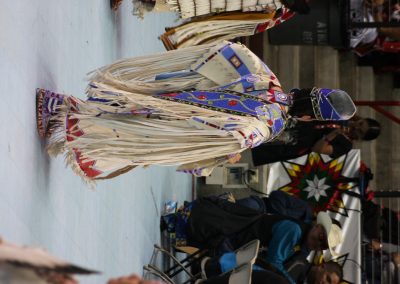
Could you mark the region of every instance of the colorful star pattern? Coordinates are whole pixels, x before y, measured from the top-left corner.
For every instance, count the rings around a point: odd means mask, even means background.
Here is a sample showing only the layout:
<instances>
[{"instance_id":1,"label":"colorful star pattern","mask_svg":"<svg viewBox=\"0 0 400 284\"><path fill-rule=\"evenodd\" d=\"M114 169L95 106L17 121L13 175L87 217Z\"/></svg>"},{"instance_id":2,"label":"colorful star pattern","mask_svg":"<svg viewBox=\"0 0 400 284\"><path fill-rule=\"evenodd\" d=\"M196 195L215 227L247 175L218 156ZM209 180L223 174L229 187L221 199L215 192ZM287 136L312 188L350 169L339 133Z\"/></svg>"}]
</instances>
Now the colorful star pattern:
<instances>
[{"instance_id":1,"label":"colorful star pattern","mask_svg":"<svg viewBox=\"0 0 400 284\"><path fill-rule=\"evenodd\" d=\"M282 163L291 180L290 182L278 189L309 202L315 213L322 211L328 210L347 216L347 212L342 197L343 191L351 189L355 186L353 183L346 182L344 178L341 174L346 156L342 156L336 159L325 162L318 153L310 153L307 157L306 163L302 165L295 163L286 161Z\"/></svg>"}]
</instances>

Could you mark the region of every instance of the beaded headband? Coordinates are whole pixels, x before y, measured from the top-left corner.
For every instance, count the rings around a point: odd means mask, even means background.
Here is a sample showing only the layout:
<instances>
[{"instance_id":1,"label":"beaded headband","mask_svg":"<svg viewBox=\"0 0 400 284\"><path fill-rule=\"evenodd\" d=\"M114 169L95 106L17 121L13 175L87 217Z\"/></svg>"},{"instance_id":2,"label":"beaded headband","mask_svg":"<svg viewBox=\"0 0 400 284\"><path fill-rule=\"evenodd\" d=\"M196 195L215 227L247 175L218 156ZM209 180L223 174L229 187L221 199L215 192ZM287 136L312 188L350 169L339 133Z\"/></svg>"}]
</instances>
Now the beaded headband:
<instances>
[{"instance_id":1,"label":"beaded headband","mask_svg":"<svg viewBox=\"0 0 400 284\"><path fill-rule=\"evenodd\" d=\"M349 95L345 92L341 90L333 89L328 89L316 88L314 87L310 93L310 97L312 104L314 114L316 119L321 120L347 120L351 118L356 112L356 108L354 104Z\"/></svg>"}]
</instances>

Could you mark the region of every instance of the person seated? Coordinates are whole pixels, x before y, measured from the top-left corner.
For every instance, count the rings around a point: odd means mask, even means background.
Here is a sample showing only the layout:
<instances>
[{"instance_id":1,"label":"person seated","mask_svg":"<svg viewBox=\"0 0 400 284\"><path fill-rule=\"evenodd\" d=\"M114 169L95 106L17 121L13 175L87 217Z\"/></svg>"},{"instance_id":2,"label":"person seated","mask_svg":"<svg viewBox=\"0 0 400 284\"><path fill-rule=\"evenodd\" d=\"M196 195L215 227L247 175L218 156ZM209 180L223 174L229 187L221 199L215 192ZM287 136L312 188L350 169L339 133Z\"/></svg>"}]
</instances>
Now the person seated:
<instances>
[{"instance_id":1,"label":"person seated","mask_svg":"<svg viewBox=\"0 0 400 284\"><path fill-rule=\"evenodd\" d=\"M372 283L398 283L399 278L400 256L400 246L392 244L383 242L377 239L368 240L367 236L364 236L365 241L369 241L368 249L363 251L364 255L363 257L365 262L365 274L367 279Z\"/></svg>"},{"instance_id":2,"label":"person seated","mask_svg":"<svg viewBox=\"0 0 400 284\"><path fill-rule=\"evenodd\" d=\"M372 15L375 22L396 22L400 21L400 3L392 3L391 1L383 0L365 0L365 3ZM384 37L388 37L395 41L400 41L400 29L395 27L381 27L377 29L377 31L379 36Z\"/></svg>"},{"instance_id":3,"label":"person seated","mask_svg":"<svg viewBox=\"0 0 400 284\"><path fill-rule=\"evenodd\" d=\"M295 219L279 215L260 214L255 210L218 198L201 198L190 203L186 203L183 209L175 215L176 219L170 222L169 229L175 225L176 238L181 245L190 245L202 248L211 248L223 252L232 251L255 239L260 240L261 246L268 248L264 261L282 273L289 279L291 279L283 265L295 252L301 249L305 255L312 250L330 250L332 255L336 255L334 248L342 242L342 233L340 227L335 224L326 212L320 212L317 217L317 223L312 226ZM233 262L230 268L236 267Z\"/></svg>"},{"instance_id":4,"label":"person seated","mask_svg":"<svg viewBox=\"0 0 400 284\"><path fill-rule=\"evenodd\" d=\"M350 35L350 47L354 49L357 55L362 56L368 55L372 51L394 52L398 51L398 43L400 40L400 29L397 27L367 27L352 29ZM400 7L399 3L395 3L387 0L350 0L350 13L352 22L374 22L378 23L383 22L398 22L400 19Z\"/></svg>"},{"instance_id":5,"label":"person seated","mask_svg":"<svg viewBox=\"0 0 400 284\"><path fill-rule=\"evenodd\" d=\"M277 214L296 219L309 224L313 221L313 213L311 208L307 202L299 198L297 198L281 190L275 190L270 193L267 197L261 197L254 195L252 195L246 198L239 199L235 201L238 204L251 208L260 212L261 213L273 214Z\"/></svg>"},{"instance_id":6,"label":"person seated","mask_svg":"<svg viewBox=\"0 0 400 284\"><path fill-rule=\"evenodd\" d=\"M341 283L343 276L343 270L341 266L337 263L332 261L328 261L330 262L323 263L319 265L312 265L310 270L308 274L306 283L311 284L323 283L326 284L336 284Z\"/></svg>"},{"instance_id":7,"label":"person seated","mask_svg":"<svg viewBox=\"0 0 400 284\"><path fill-rule=\"evenodd\" d=\"M400 224L398 212L389 208L382 206L374 200L362 200L362 211L364 216L362 224L364 234L370 241L374 239L384 243L392 244L396 246L400 246ZM373 191L369 191L368 195L373 196Z\"/></svg>"},{"instance_id":8,"label":"person seated","mask_svg":"<svg viewBox=\"0 0 400 284\"><path fill-rule=\"evenodd\" d=\"M288 279L289 283L296 283L283 264L294 255L299 250L303 249L305 251L299 252L299 255L308 255L309 251L314 250L321 250L330 249L332 255L337 255L332 248L340 244L342 238L340 228L332 222L328 214L324 212L320 212L317 217L317 224L312 227L308 232L301 232L294 222L286 219L273 224L271 232L267 229L270 225L264 221L256 222L248 228L241 232L236 233L234 237L229 238L230 242L234 247L242 243L247 242L248 238L252 238L256 236L260 237L261 245L268 248L265 255L260 254L259 265L281 274ZM236 266L235 259L232 252L223 254L223 259L222 272L228 271ZM263 215L266 216L274 216L272 215Z\"/></svg>"},{"instance_id":9,"label":"person seated","mask_svg":"<svg viewBox=\"0 0 400 284\"><path fill-rule=\"evenodd\" d=\"M253 270L251 276L251 284L262 284L266 283L283 284L289 284L289 282L282 276L276 273L265 270ZM231 273L226 273L228 274L223 274L219 276L214 276L204 281L198 283L205 284L230 284L230 279Z\"/></svg>"},{"instance_id":10,"label":"person seated","mask_svg":"<svg viewBox=\"0 0 400 284\"><path fill-rule=\"evenodd\" d=\"M336 262L330 261L320 264L311 264L306 261L308 260L302 260L300 267L297 264L295 269L291 269L292 263L298 260L293 260L286 265L288 271L295 283L300 284L304 283L311 284L319 284L323 283L330 284L338 284L342 281L343 275L343 268ZM252 274L252 284L265 284L269 283L280 284L290 284L289 280L279 273L266 269L260 269L254 266ZM216 258L208 260L204 267L207 278L207 280L200 283L209 284L228 284L229 274L221 275L222 271L220 262L214 262ZM223 256L219 258L219 261L224 257Z\"/></svg>"}]
</instances>

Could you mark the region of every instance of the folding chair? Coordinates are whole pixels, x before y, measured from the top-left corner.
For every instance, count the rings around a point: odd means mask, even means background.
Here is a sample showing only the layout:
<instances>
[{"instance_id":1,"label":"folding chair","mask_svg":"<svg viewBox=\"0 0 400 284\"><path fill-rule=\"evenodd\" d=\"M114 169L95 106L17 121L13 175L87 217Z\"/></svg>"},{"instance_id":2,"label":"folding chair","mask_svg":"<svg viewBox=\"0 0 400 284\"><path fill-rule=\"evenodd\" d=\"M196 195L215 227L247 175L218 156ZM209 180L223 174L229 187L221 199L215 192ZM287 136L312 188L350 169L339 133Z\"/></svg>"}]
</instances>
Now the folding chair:
<instances>
[{"instance_id":1,"label":"folding chair","mask_svg":"<svg viewBox=\"0 0 400 284\"><path fill-rule=\"evenodd\" d=\"M260 244L260 240L253 240L239 248L239 249L235 251L236 255L236 262L237 266L232 270L222 274L219 276L229 275L228 284L251 284L252 267L256 260L259 250ZM206 281L206 279L202 279L195 282L195 284L200 284Z\"/></svg>"},{"instance_id":2,"label":"folding chair","mask_svg":"<svg viewBox=\"0 0 400 284\"><path fill-rule=\"evenodd\" d=\"M169 284L175 284L173 278L184 271L188 278L183 284L193 282L201 277L200 272L196 274L192 274L189 268L195 263L200 261L202 257L206 256L207 250L202 250L192 247L173 247L174 251L182 252L188 254L188 256L182 260L175 257L173 253L167 250L156 244L155 244L152 256L149 264L143 267L145 273L144 277L146 278L148 274L156 276L160 278L164 281ZM165 270L163 270L154 265L156 259L159 254L165 255L175 264Z\"/></svg>"},{"instance_id":3,"label":"folding chair","mask_svg":"<svg viewBox=\"0 0 400 284\"><path fill-rule=\"evenodd\" d=\"M231 273L229 279L229 284L251 284L251 282L252 268L253 264L247 263L248 264L244 264L234 269Z\"/></svg>"},{"instance_id":4,"label":"folding chair","mask_svg":"<svg viewBox=\"0 0 400 284\"><path fill-rule=\"evenodd\" d=\"M197 280L201 282L201 272L194 274L188 269L189 267L203 258L207 254L207 250L201 250L191 247L175 247L176 250L189 254L189 256L180 261L169 251L163 248L158 245L154 245L153 255L152 256L149 264L143 267L144 271L144 277L151 275L158 277L169 284L175 284L173 278L183 271L187 276L189 278L180 284L192 283ZM258 240L253 240L235 251L236 255L236 261L237 267L231 271L224 274L231 274L229 278L229 282L238 280L237 281L249 278L251 281L251 272L252 266L255 262L258 253L260 241ZM173 266L163 271L154 264L159 253L166 255L174 262ZM250 265L250 273L245 274L248 269L246 265ZM248 282L233 282L232 283L244 284Z\"/></svg>"},{"instance_id":5,"label":"folding chair","mask_svg":"<svg viewBox=\"0 0 400 284\"><path fill-rule=\"evenodd\" d=\"M218 281L219 284L222 278L224 283L233 284L251 284L252 276L252 268L253 264L249 263L245 263L237 267L230 271L218 276L216 280L215 278L213 283L217 283L214 281ZM195 282L195 284L199 284L204 283L208 281L207 279L200 279ZM227 279L224 277L226 275Z\"/></svg>"},{"instance_id":6,"label":"folding chair","mask_svg":"<svg viewBox=\"0 0 400 284\"><path fill-rule=\"evenodd\" d=\"M236 255L236 261L238 266L248 263L254 264L258 254L260 245L260 240L256 239L244 245L237 250L235 251Z\"/></svg>"}]
</instances>

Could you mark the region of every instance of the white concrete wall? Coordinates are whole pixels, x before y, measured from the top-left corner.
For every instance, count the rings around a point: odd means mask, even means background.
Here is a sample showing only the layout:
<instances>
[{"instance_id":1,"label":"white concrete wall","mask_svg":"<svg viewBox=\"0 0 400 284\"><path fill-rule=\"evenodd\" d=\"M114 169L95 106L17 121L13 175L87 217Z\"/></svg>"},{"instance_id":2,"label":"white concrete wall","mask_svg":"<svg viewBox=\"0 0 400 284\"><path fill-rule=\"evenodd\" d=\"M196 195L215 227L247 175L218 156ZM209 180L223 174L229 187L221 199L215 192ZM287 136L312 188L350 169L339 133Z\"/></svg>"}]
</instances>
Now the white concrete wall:
<instances>
[{"instance_id":1,"label":"white concrete wall","mask_svg":"<svg viewBox=\"0 0 400 284\"><path fill-rule=\"evenodd\" d=\"M191 195L191 176L176 173L173 168L153 167L145 170L139 169L113 180L100 182L96 190L91 190L64 165L62 157L50 159L44 149L44 143L36 135L35 114L35 87L42 87L84 98L85 74L95 68L111 62L118 58L161 52L164 48L157 38L165 26L174 24L174 14L149 15L143 22L131 15L132 3L126 0L118 12L114 14L109 8L109 0L22 0L12 1L0 0L0 133L0 235L10 241L23 244L42 246L58 256L87 267L105 272L100 276L82 278L82 283L104 283L108 277L135 272L141 273L141 266L149 260L152 244L159 241L158 220L164 200L174 198L178 200L189 199Z\"/></svg>"}]
</instances>

